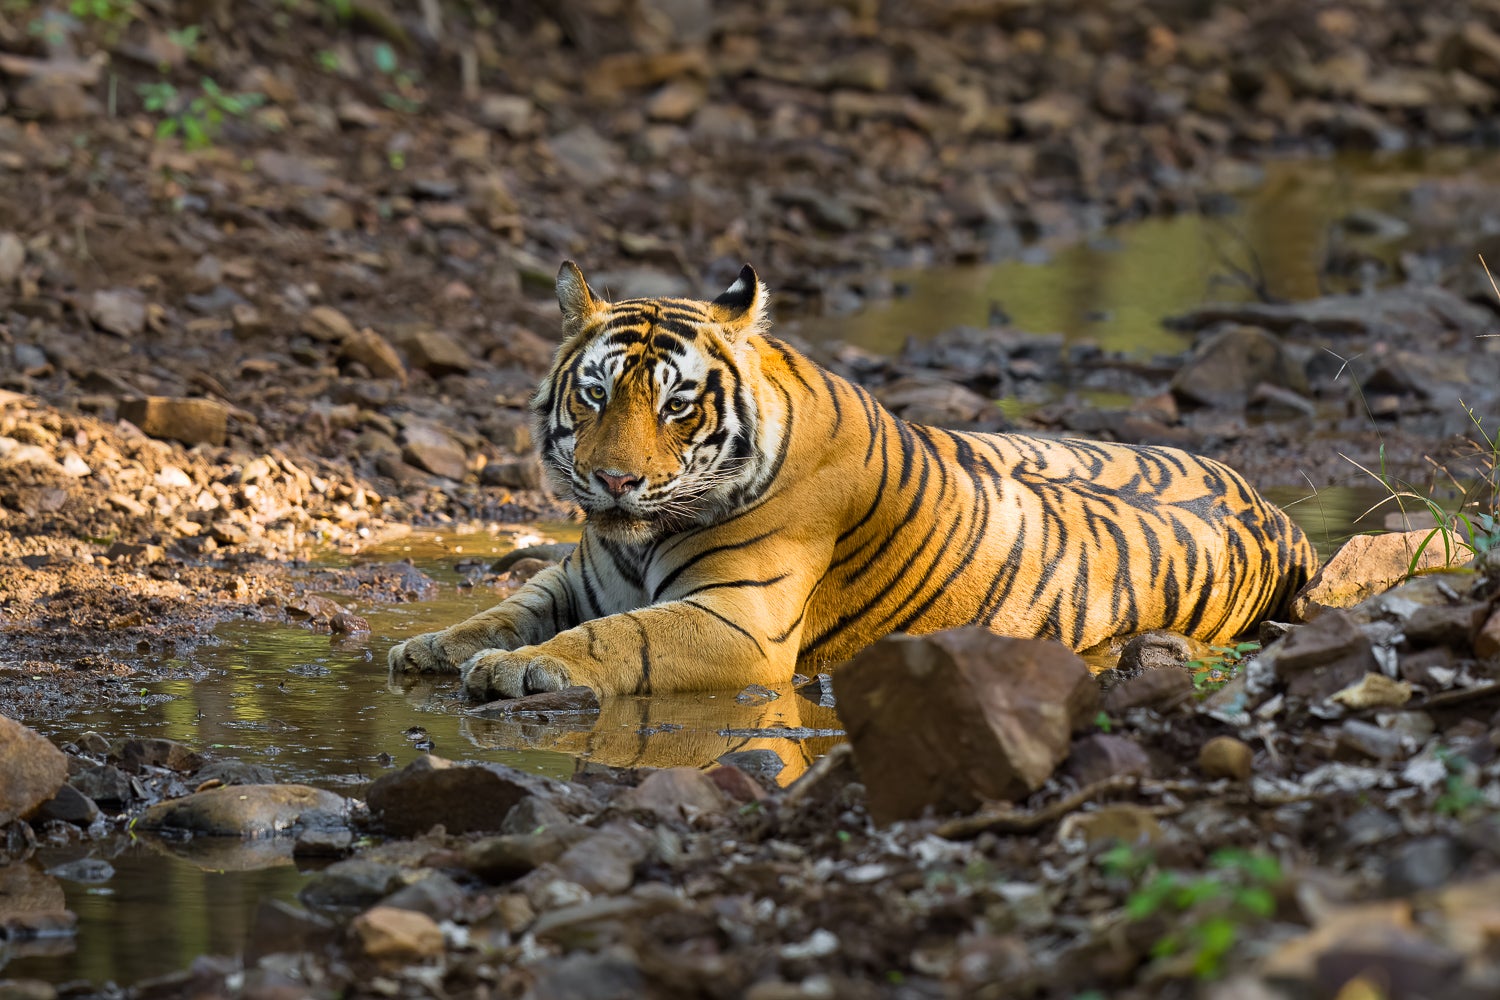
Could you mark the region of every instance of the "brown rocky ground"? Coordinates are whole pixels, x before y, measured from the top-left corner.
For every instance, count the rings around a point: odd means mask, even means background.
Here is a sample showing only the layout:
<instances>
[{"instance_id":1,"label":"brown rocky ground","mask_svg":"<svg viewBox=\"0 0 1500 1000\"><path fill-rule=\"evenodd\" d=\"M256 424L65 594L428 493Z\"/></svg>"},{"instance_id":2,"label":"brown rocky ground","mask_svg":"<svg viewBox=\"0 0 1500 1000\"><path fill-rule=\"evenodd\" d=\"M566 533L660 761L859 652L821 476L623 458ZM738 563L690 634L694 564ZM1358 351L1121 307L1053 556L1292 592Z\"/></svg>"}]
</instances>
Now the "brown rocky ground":
<instances>
[{"instance_id":1,"label":"brown rocky ground","mask_svg":"<svg viewBox=\"0 0 1500 1000\"><path fill-rule=\"evenodd\" d=\"M1025 240L1070 239L1110 221L1215 204L1259 157L1285 150L1398 149L1437 142L1495 142L1500 12L1493 4L572 1L557 6L378 2L0 4L0 707L17 716L69 712L165 662L229 614L333 620L282 567L324 545L351 548L415 524L491 521L562 515L537 492L522 406L552 352L555 264L576 257L611 292L699 294L724 286L745 259L755 262L788 313L842 311L895 293L881 268L984 260L1014 252ZM1229 861L1217 883L1275 891L1275 941L1338 921L1342 907L1386 894L1407 909L1387 916L1388 941L1297 966L1297 981L1314 994L1373 949L1419 983L1376 996L1422 992L1469 960L1468 995L1487 995L1482 946L1456 929L1488 912L1435 891L1489 870L1494 779L1490 693L1472 635L1421 646L1451 650L1449 663L1418 662L1405 683L1478 692L1374 723L1384 736L1338 718L1288 746L1281 709L1248 717L1227 701L1189 712L1180 694L1128 707L1128 736L1148 748L1152 782L1133 791L1135 810L1093 822L1099 837L1049 811L1085 780L1043 791L1016 834L1003 822L958 847L936 845L926 825L895 836L874 827L847 769L769 805L697 799L707 820L670 804L611 840L627 845L588 899L553 871L483 897L495 911L462 920L456 895L433 914L491 936L439 970L453 992L564 995L579 982L757 996L976 995L987 983L1064 996L1093 982L1160 995L1191 990L1180 966L1149 964L1164 919L1189 926L1225 912L1175 905L1127 922L1120 906L1159 873L1203 870L1208 849L1265 843L1311 866L1315 900L1281 876ZM1179 443L1227 457L1260 483L1334 481L1339 453L1374 455L1384 445L1394 468L1416 479L1432 459L1482 462L1460 403L1497 413L1492 307L1464 243L1402 263L1404 278L1442 273L1449 292L1403 289L1375 302L1237 308L1181 318L1201 336L1192 356L1143 364L1136 359L1068 355L1010 330L955 331L892 362L844 350L827 358L877 389L898 412L947 423L999 426L992 401L1020 380L1075 378L1143 401L1129 411L1053 405L1029 415L1026 426ZM435 960L427 928L367 913L343 953L303 974L271 961L251 983L263 996L318 975L317 987L421 994L433 975L394 973L387 959ZM1296 788L1273 782L1247 794L1188 783L1195 756L1211 735L1236 735L1271 779L1304 778L1318 754L1359 759L1358 774L1335 768ZM1442 193L1412 211L1468 216L1470 237L1495 197L1484 183ZM1152 851L1101 858L1109 821L1144 826ZM422 869L498 881L439 837ZM398 596L402 572L350 577L347 586ZM1238 924L1263 929L1262 896L1227 906ZM568 823L607 826L617 791ZM1380 863L1348 855L1357 842L1393 844ZM1372 787L1392 792L1374 819L1359 812Z\"/></svg>"}]
</instances>

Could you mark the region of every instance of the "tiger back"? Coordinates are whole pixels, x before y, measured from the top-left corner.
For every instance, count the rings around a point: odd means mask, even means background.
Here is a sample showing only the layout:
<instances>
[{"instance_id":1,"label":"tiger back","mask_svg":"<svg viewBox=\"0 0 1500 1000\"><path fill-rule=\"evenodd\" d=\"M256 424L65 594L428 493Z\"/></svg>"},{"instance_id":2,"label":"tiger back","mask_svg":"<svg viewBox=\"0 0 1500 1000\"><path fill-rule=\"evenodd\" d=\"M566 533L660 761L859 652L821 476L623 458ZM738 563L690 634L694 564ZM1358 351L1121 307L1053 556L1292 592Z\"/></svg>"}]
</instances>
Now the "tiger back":
<instances>
[{"instance_id":1,"label":"tiger back","mask_svg":"<svg viewBox=\"0 0 1500 1000\"><path fill-rule=\"evenodd\" d=\"M1119 635L1163 627L1211 641L1226 641L1284 606L1317 566L1315 552L1302 531L1231 468L1177 449L1009 434L976 434L910 424L887 412L872 395L767 335L767 294L750 267L713 302L682 299L599 300L570 261L558 275L565 339L533 401L536 435L552 488L581 506L586 518L581 544L563 564L540 573L509 599L464 623L402 643L390 652L393 670L460 670L468 693L488 700L583 683L602 693L727 688L786 682L795 670L837 663L884 635L978 624L1005 635L1052 638L1082 650Z\"/></svg>"}]
</instances>

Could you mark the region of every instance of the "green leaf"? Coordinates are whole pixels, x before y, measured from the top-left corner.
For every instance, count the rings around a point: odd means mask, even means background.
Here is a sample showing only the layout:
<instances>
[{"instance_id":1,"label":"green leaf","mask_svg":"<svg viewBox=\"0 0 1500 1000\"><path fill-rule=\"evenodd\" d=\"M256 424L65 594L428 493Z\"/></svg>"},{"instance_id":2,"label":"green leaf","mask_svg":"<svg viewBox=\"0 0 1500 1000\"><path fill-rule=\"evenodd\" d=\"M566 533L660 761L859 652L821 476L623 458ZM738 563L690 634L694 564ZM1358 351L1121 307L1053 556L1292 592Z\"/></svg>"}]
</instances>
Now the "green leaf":
<instances>
[{"instance_id":1,"label":"green leaf","mask_svg":"<svg viewBox=\"0 0 1500 1000\"><path fill-rule=\"evenodd\" d=\"M393 48L389 43L381 42L375 46L372 53L376 67L380 72L388 75L394 72L398 66L398 61Z\"/></svg>"}]
</instances>

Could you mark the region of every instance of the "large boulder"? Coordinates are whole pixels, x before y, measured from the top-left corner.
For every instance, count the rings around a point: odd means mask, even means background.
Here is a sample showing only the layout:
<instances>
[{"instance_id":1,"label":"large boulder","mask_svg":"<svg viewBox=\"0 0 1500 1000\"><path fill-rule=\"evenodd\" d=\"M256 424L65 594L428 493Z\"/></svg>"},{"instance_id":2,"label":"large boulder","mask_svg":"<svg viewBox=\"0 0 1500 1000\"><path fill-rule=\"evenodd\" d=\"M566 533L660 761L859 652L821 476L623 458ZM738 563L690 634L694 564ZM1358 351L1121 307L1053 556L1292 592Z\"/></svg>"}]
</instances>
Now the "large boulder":
<instances>
[{"instance_id":1,"label":"large boulder","mask_svg":"<svg viewBox=\"0 0 1500 1000\"><path fill-rule=\"evenodd\" d=\"M1292 617L1309 622L1333 608L1350 608L1395 586L1412 572L1451 565L1460 566L1473 557L1470 549L1451 534L1446 544L1443 536L1430 529L1354 536L1320 569L1296 595L1291 606Z\"/></svg>"},{"instance_id":2,"label":"large boulder","mask_svg":"<svg viewBox=\"0 0 1500 1000\"><path fill-rule=\"evenodd\" d=\"M838 714L847 729L873 817L882 823L921 815L928 807L940 812L973 810L984 800L1014 800L1039 788L1069 753L1072 734L1091 723L1097 711L1098 685L1082 659L1061 644L1044 640L1006 638L974 626L918 637L895 635L879 641L833 674Z\"/></svg>"},{"instance_id":3,"label":"large boulder","mask_svg":"<svg viewBox=\"0 0 1500 1000\"><path fill-rule=\"evenodd\" d=\"M204 836L263 837L290 834L307 827L320 828L346 825L348 815L347 802L335 793L298 784L281 785L243 785L221 786L157 804L147 809L135 826L143 830L170 830Z\"/></svg>"}]
</instances>

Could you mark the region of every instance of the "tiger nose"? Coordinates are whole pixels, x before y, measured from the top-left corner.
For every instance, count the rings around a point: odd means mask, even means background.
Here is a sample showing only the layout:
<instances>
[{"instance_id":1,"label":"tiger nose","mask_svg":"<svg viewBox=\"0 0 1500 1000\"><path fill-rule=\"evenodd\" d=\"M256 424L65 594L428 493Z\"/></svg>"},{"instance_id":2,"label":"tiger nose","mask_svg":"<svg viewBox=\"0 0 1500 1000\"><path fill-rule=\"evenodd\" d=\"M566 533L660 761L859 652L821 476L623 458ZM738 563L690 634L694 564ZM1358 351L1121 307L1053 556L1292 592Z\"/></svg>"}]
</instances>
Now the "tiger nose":
<instances>
[{"instance_id":1,"label":"tiger nose","mask_svg":"<svg viewBox=\"0 0 1500 1000\"><path fill-rule=\"evenodd\" d=\"M641 477L629 473L619 474L608 473L603 471L596 471L595 475L604 485L607 491L615 498L619 498L642 482Z\"/></svg>"}]
</instances>

